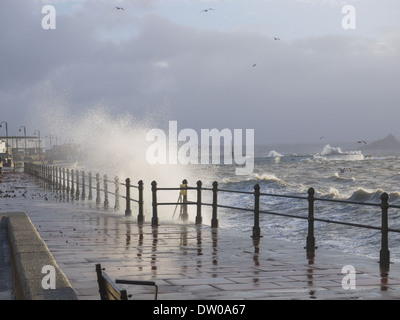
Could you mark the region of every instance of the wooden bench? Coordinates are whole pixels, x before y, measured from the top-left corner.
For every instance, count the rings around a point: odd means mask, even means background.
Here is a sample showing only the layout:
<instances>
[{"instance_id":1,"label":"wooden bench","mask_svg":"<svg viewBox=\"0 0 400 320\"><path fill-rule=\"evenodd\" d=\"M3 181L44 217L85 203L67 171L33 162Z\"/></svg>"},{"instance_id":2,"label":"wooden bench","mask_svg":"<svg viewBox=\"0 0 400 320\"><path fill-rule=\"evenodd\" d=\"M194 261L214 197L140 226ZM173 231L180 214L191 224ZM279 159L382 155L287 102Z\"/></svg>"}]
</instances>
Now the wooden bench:
<instances>
[{"instance_id":1,"label":"wooden bench","mask_svg":"<svg viewBox=\"0 0 400 320\"><path fill-rule=\"evenodd\" d=\"M99 291L101 300L127 300L133 295L128 295L126 290L120 288L117 284L136 285L151 286L155 287L154 299L157 300L158 288L155 282L151 281L131 280L127 280L117 279L114 281L105 273L104 268L101 268L101 264L96 264L97 279L99 287Z\"/></svg>"}]
</instances>

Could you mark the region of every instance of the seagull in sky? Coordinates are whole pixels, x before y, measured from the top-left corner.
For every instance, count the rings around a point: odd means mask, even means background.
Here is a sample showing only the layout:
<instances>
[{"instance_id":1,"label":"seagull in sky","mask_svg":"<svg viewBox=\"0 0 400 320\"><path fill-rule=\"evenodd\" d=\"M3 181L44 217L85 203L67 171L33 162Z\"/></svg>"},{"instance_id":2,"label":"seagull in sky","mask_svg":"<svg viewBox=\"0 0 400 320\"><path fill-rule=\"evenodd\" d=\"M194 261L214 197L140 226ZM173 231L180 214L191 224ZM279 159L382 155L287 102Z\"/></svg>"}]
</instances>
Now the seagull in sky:
<instances>
[{"instance_id":1,"label":"seagull in sky","mask_svg":"<svg viewBox=\"0 0 400 320\"><path fill-rule=\"evenodd\" d=\"M117 10L123 10L124 12L124 8L122 7L116 7Z\"/></svg>"},{"instance_id":2,"label":"seagull in sky","mask_svg":"<svg viewBox=\"0 0 400 320\"><path fill-rule=\"evenodd\" d=\"M357 141L357 143L361 144L362 143L367 144L367 142L365 141Z\"/></svg>"},{"instance_id":3,"label":"seagull in sky","mask_svg":"<svg viewBox=\"0 0 400 320\"><path fill-rule=\"evenodd\" d=\"M274 40L280 40L280 38L274 37Z\"/></svg>"},{"instance_id":4,"label":"seagull in sky","mask_svg":"<svg viewBox=\"0 0 400 320\"><path fill-rule=\"evenodd\" d=\"M252 67L255 67L256 65L257 64L253 64Z\"/></svg>"},{"instance_id":5,"label":"seagull in sky","mask_svg":"<svg viewBox=\"0 0 400 320\"><path fill-rule=\"evenodd\" d=\"M209 11L215 11L215 9L211 8L207 8L209 9L205 9L201 11L200 12L200 13L205 12L207 13Z\"/></svg>"}]
</instances>

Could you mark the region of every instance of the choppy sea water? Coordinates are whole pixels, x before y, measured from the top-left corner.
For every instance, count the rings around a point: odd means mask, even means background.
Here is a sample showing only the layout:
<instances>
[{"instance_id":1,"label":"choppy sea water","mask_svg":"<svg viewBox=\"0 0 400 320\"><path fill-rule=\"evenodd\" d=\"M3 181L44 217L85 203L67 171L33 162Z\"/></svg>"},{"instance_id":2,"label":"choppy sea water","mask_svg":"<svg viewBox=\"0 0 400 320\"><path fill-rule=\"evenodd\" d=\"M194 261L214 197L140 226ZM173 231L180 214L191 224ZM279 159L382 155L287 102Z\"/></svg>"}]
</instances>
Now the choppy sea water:
<instances>
[{"instance_id":1,"label":"choppy sea water","mask_svg":"<svg viewBox=\"0 0 400 320\"><path fill-rule=\"evenodd\" d=\"M201 180L205 188L212 188L212 181L218 181L220 189L253 192L255 184L259 184L261 193L299 196L306 197L309 188L314 188L316 198L346 200L379 204L383 192L389 193L389 204L400 205L400 153L386 152L362 152L356 148L345 151L339 146L324 145L317 151L307 152L285 152L278 149L261 148L255 151L254 171L247 175L236 175L236 165L187 165L184 173L161 167L160 171L143 169L134 162L132 166L140 168L133 173L132 183L142 178L145 186L145 213L148 222L152 213L150 181L161 179L160 172L166 175L160 182L159 187L178 187L182 178L188 178L189 186L196 187L196 180ZM359 228L331 223L315 222L316 245L375 258L379 258L381 238L379 230ZM381 207L315 201L315 217L333 220L381 227ZM260 219L261 235L282 240L282 246L285 241L306 242L308 220L276 216L262 213ZM291 214L306 217L308 213L308 200L263 196L260 200L260 210ZM251 234L254 220L252 211L218 208L219 228L228 228ZM218 192L218 204L249 209L254 208L254 196L249 194ZM389 246L392 262L400 262L400 234L391 232L389 236ZM159 206L159 214L162 219L176 219L177 206ZM389 208L389 228L400 229L400 209ZM179 200L179 191L164 192L160 191L157 196L160 202L175 202ZM209 225L211 217L211 206L203 206L203 222ZM119 174L114 164L101 168L102 172L110 173L110 177ZM203 191L203 203L211 203L212 195L210 191ZM79 162L74 168L88 171L97 169ZM196 201L196 191L188 191L188 201ZM189 206L189 215L193 221L196 210L195 206ZM120 176L122 182L126 176Z\"/></svg>"},{"instance_id":2,"label":"choppy sea water","mask_svg":"<svg viewBox=\"0 0 400 320\"><path fill-rule=\"evenodd\" d=\"M383 192L389 193L389 204L400 205L400 155L393 153L364 153L358 150L344 151L339 147L333 147L326 145L321 151L313 153L282 153L272 150L256 155L253 173L247 176L236 176L230 166L220 166L216 177L220 188L233 190L254 191L254 184L259 184L263 193L290 195L306 197L308 189L312 187L315 191L315 197L325 199L336 199L379 204ZM315 234L317 246L322 246L376 258L379 257L381 238L379 230L368 229L321 222L315 222ZM315 201L315 217L320 218L381 227L381 207L351 205L349 204ZM307 234L307 220L260 214L262 234L288 241L305 242ZM260 202L260 210L308 216L308 200L291 199L262 196ZM223 225L251 232L253 224L251 212L231 210L221 210L219 215ZM253 208L253 195L221 194L219 202L232 206ZM389 245L392 261L400 261L400 233L389 233ZM400 229L400 209L389 208L389 228Z\"/></svg>"}]
</instances>

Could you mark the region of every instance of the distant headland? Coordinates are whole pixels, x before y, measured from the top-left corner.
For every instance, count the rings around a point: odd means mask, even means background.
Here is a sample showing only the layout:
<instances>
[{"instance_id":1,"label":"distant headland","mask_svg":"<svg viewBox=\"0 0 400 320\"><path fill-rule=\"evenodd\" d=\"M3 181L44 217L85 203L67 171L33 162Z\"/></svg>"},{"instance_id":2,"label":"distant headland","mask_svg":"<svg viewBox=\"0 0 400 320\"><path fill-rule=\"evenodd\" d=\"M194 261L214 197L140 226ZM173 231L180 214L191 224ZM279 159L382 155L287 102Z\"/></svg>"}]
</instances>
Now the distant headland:
<instances>
[{"instance_id":1,"label":"distant headland","mask_svg":"<svg viewBox=\"0 0 400 320\"><path fill-rule=\"evenodd\" d=\"M396 139L394 135L390 133L390 134L383 138L372 142L360 148L363 150L400 150L400 142Z\"/></svg>"}]
</instances>

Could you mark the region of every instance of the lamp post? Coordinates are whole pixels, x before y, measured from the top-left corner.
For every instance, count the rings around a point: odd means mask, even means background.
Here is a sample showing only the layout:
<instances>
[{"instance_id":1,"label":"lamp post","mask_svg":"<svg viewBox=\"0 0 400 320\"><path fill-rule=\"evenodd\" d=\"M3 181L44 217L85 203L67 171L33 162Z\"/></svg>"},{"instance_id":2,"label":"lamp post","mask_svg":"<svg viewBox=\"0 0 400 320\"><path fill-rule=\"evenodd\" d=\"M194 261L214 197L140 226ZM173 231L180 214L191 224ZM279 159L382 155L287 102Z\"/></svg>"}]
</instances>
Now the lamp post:
<instances>
[{"instance_id":1,"label":"lamp post","mask_svg":"<svg viewBox=\"0 0 400 320\"><path fill-rule=\"evenodd\" d=\"M1 123L0 121L0 127L2 127L2 124L5 123L6 135L6 150L9 150L7 149L8 145L8 123L6 121L2 121Z\"/></svg>"},{"instance_id":2,"label":"lamp post","mask_svg":"<svg viewBox=\"0 0 400 320\"><path fill-rule=\"evenodd\" d=\"M38 132L39 144L39 158L41 162L41 143L40 132L39 130L35 130L34 133L35 136L36 132Z\"/></svg>"},{"instance_id":3,"label":"lamp post","mask_svg":"<svg viewBox=\"0 0 400 320\"><path fill-rule=\"evenodd\" d=\"M52 138L53 138L51 134L47 135L49 136L45 136L49 138L50 142L50 149L52 149Z\"/></svg>"},{"instance_id":4,"label":"lamp post","mask_svg":"<svg viewBox=\"0 0 400 320\"><path fill-rule=\"evenodd\" d=\"M26 158L26 127L24 126L20 126L19 130L21 133L21 128L25 129L24 130L24 138L25 136L24 141L25 139L24 144L24 162Z\"/></svg>"},{"instance_id":5,"label":"lamp post","mask_svg":"<svg viewBox=\"0 0 400 320\"><path fill-rule=\"evenodd\" d=\"M8 150L8 123L6 121L2 121L1 123L0 121L0 127L2 127L2 124L5 123L6 135L6 150L7 164L8 162L9 157Z\"/></svg>"}]
</instances>

